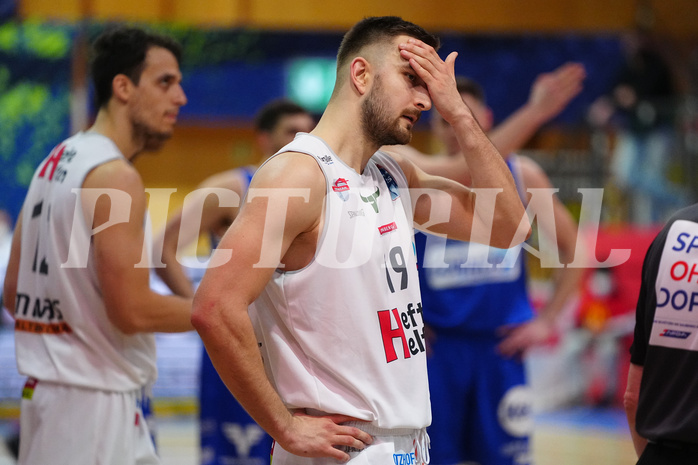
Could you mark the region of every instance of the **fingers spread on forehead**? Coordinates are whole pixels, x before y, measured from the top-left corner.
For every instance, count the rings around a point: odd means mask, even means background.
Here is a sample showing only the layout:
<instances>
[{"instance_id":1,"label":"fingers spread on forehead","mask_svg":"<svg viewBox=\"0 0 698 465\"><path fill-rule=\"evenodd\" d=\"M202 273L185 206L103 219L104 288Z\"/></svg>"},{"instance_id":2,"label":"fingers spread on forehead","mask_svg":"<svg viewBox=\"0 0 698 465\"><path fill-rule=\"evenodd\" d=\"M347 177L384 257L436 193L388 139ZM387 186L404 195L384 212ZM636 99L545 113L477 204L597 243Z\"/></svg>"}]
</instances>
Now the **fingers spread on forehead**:
<instances>
[{"instance_id":1,"label":"fingers spread on forehead","mask_svg":"<svg viewBox=\"0 0 698 465\"><path fill-rule=\"evenodd\" d=\"M433 48L418 40L418 44L414 42L402 43L399 45L401 57L409 61L413 68L415 64L429 72L433 73L437 66L442 63L441 59ZM410 39L410 41L414 41L416 39Z\"/></svg>"},{"instance_id":2,"label":"fingers spread on forehead","mask_svg":"<svg viewBox=\"0 0 698 465\"><path fill-rule=\"evenodd\" d=\"M434 68L434 64L429 60L425 58L415 54L409 53L411 52L401 51L401 55L404 59L408 60L413 69L419 73L421 69L431 73ZM425 77L420 75L421 78Z\"/></svg>"},{"instance_id":3,"label":"fingers spread on forehead","mask_svg":"<svg viewBox=\"0 0 698 465\"><path fill-rule=\"evenodd\" d=\"M399 48L402 56L404 56L403 52L407 52L415 56L431 59L439 58L437 53L434 48L427 44L417 39L412 38L408 38L405 40L401 40L399 44Z\"/></svg>"},{"instance_id":4,"label":"fingers spread on forehead","mask_svg":"<svg viewBox=\"0 0 698 465\"><path fill-rule=\"evenodd\" d=\"M400 47L409 49L418 50L422 50L424 53L435 52L434 48L422 41L418 39L411 37L403 37L403 40L400 40Z\"/></svg>"}]
</instances>

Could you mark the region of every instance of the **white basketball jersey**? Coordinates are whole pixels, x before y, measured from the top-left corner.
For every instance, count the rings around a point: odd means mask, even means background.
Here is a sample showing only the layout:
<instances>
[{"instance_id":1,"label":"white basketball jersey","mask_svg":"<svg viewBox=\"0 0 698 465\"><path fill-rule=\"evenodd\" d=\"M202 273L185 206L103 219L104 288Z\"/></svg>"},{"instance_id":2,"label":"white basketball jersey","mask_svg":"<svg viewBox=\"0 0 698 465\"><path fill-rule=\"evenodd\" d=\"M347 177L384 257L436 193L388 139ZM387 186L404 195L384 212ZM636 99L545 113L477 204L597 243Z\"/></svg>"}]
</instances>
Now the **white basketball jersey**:
<instances>
[{"instance_id":1,"label":"white basketball jersey","mask_svg":"<svg viewBox=\"0 0 698 465\"><path fill-rule=\"evenodd\" d=\"M349 415L367 421L380 428L422 428L430 424L431 419L421 304L413 239L413 217L407 183L401 168L389 155L379 152L374 154L361 175L346 165L321 139L302 133L281 151L303 152L314 157L325 175L327 184L324 225L314 260L302 270L287 272L278 269L252 308L267 372L278 393L289 408L302 408Z\"/></svg>"},{"instance_id":2,"label":"white basketball jersey","mask_svg":"<svg viewBox=\"0 0 698 465\"><path fill-rule=\"evenodd\" d=\"M23 207L21 252L15 313L16 356L20 373L42 380L91 388L116 391L133 390L156 379L155 339L152 334L125 335L109 321L98 283L91 241L92 225L86 224L78 191L88 173L101 164L124 157L111 140L96 133L79 133L57 146L40 165L34 175ZM85 265L62 266L67 261L70 241L75 246L89 251Z\"/></svg>"}]
</instances>

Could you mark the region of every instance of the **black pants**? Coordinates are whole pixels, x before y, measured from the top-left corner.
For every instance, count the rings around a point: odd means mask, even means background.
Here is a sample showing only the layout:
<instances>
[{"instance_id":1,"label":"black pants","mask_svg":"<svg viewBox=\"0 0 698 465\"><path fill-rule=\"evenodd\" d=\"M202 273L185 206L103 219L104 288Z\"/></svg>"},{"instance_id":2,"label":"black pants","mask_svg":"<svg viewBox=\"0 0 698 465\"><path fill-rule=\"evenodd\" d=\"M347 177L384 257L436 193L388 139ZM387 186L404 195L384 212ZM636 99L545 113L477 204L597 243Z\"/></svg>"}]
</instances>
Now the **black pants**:
<instances>
[{"instance_id":1,"label":"black pants","mask_svg":"<svg viewBox=\"0 0 698 465\"><path fill-rule=\"evenodd\" d=\"M698 445L672 443L668 444L659 443L648 443L648 444L636 465L694 465L698 464Z\"/></svg>"}]
</instances>

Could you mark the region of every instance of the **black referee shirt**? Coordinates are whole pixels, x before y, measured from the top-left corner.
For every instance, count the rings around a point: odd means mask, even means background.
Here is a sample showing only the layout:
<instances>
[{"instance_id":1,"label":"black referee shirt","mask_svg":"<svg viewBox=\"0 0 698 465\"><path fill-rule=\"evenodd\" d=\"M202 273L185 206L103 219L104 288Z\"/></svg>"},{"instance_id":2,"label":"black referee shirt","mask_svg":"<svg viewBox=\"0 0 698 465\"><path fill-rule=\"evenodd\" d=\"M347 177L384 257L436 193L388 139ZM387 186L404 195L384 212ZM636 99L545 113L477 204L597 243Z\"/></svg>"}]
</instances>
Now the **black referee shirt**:
<instances>
[{"instance_id":1,"label":"black referee shirt","mask_svg":"<svg viewBox=\"0 0 698 465\"><path fill-rule=\"evenodd\" d=\"M654 240L646 254L642 271L642 284L636 309L636 323L633 343L631 347L631 363L644 367L639 396L639 402L636 418L636 430L642 436L650 440L670 440L698 444L698 352L649 344L658 298L655 286L662 255L670 228L678 220L686 220L698 224L698 203L676 213ZM673 277L677 278L685 274L684 279L674 279L681 289L675 298L668 291L660 291L660 302L675 303L679 308L670 310L696 316L694 321L698 323L698 274L693 275L690 271L691 261L698 264L698 239L685 234L675 245L676 249L686 253L686 264L676 267ZM663 330L665 335L675 339L688 338L690 333L698 330L688 326L683 328ZM692 307L691 298L697 304ZM691 248L691 240L696 247Z\"/></svg>"}]
</instances>

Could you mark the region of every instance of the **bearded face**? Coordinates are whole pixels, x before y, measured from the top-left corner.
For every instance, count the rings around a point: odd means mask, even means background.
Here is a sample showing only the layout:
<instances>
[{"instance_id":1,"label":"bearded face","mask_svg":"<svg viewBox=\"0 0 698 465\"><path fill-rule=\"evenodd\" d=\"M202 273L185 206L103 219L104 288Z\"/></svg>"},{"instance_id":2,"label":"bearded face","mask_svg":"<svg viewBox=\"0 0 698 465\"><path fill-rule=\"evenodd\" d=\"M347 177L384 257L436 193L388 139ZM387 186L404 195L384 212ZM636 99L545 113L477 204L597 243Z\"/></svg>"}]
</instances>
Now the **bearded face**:
<instances>
[{"instance_id":1,"label":"bearded face","mask_svg":"<svg viewBox=\"0 0 698 465\"><path fill-rule=\"evenodd\" d=\"M142 150L158 150L171 136L176 122L180 107L186 103L186 97L181 87L181 75L176 57L167 49L155 46L147 51L144 69L141 73L137 83L134 83L128 102L128 108L134 142L142 146Z\"/></svg>"},{"instance_id":2,"label":"bearded face","mask_svg":"<svg viewBox=\"0 0 698 465\"><path fill-rule=\"evenodd\" d=\"M389 99L383 88L381 77L377 74L375 83L369 92L362 104L362 127L369 140L377 146L390 145L404 145L409 143L412 135L411 130L402 126L400 117L395 117L390 114Z\"/></svg>"},{"instance_id":3,"label":"bearded face","mask_svg":"<svg viewBox=\"0 0 698 465\"><path fill-rule=\"evenodd\" d=\"M133 121L133 134L136 139L143 141L143 151L156 151L160 149L168 139L170 139L172 135L171 131L167 132L159 131L146 123L137 121Z\"/></svg>"},{"instance_id":4,"label":"bearded face","mask_svg":"<svg viewBox=\"0 0 698 465\"><path fill-rule=\"evenodd\" d=\"M160 149L164 145L165 141L169 139L172 135L162 134L150 134L146 137L143 151L156 151Z\"/></svg>"}]
</instances>

